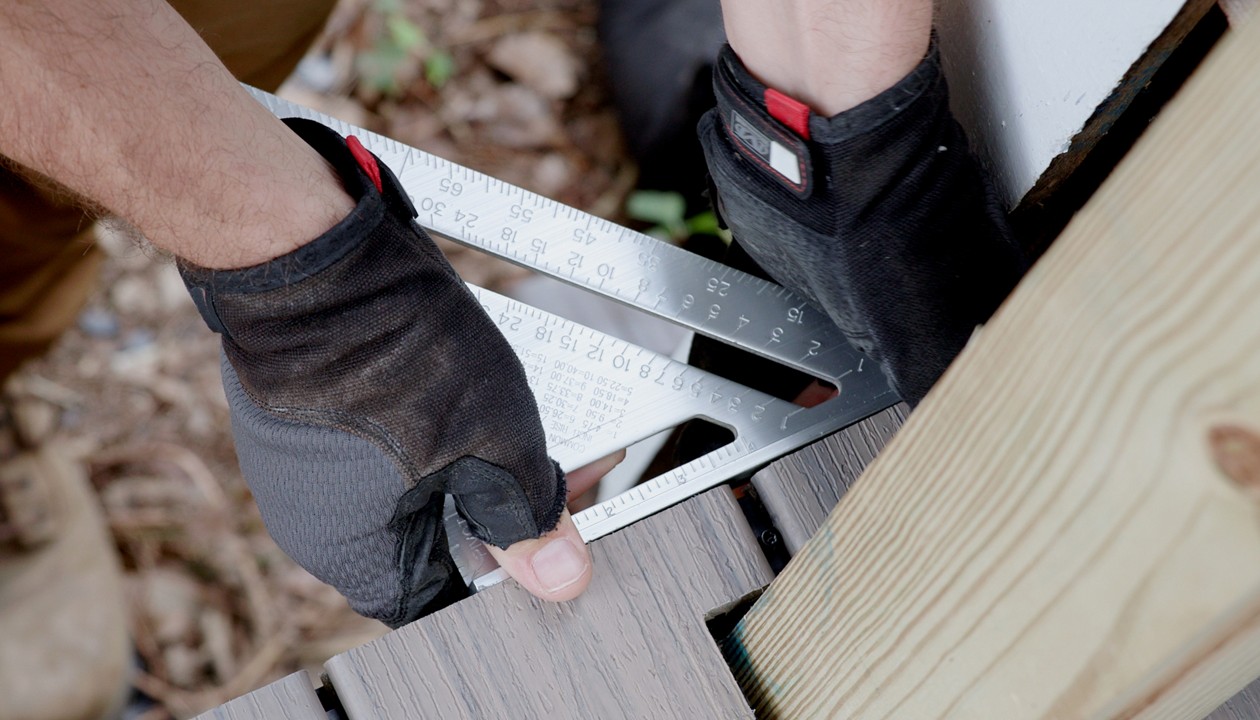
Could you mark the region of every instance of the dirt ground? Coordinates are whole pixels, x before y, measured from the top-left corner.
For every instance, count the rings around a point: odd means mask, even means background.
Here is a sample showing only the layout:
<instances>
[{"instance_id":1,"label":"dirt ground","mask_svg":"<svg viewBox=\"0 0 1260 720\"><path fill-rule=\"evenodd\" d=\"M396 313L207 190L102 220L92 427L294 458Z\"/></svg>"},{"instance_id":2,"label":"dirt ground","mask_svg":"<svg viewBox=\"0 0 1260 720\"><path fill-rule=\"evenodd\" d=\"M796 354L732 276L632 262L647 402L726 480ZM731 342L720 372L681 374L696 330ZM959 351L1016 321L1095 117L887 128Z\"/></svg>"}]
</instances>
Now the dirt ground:
<instances>
[{"instance_id":1,"label":"dirt ground","mask_svg":"<svg viewBox=\"0 0 1260 720\"><path fill-rule=\"evenodd\" d=\"M382 634L385 627L354 615L337 593L297 568L269 539L237 468L219 376L217 339L202 325L171 263L106 232L101 242L109 256L102 285L74 328L45 359L28 366L15 385L28 410L86 453L126 571L133 634L142 666L137 678L138 699L128 715L147 719L188 717L302 667L318 670L325 658ZM605 217L618 217L636 174L623 149L599 66L593 0L345 0L324 36L282 95ZM524 272L470 251L446 247L466 280L499 288Z\"/></svg>"}]
</instances>

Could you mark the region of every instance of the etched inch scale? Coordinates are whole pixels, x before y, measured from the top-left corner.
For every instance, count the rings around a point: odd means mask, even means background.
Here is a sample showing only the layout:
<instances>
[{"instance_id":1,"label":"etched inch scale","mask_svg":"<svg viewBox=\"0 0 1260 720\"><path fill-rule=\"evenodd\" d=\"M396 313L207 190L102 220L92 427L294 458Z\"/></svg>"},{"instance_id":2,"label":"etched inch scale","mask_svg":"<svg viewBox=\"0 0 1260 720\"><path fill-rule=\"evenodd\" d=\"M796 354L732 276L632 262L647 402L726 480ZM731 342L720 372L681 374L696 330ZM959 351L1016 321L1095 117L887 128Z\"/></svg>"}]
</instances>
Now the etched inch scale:
<instances>
[{"instance_id":1,"label":"etched inch scale","mask_svg":"<svg viewBox=\"0 0 1260 720\"><path fill-rule=\"evenodd\" d=\"M498 294L469 285L519 357L537 402L551 455L567 472L693 418L704 418L733 431L733 442L574 516L575 523L585 541L597 539L852 424L899 401L878 367L850 346L835 326L791 291L398 142L251 88L255 97L277 116L311 118L357 138L397 174L419 212L418 222L430 232L502 258L836 384L840 395L815 407L803 408ZM468 533L448 502L448 525L452 553L466 580L479 589L503 577L485 549Z\"/></svg>"}]
</instances>

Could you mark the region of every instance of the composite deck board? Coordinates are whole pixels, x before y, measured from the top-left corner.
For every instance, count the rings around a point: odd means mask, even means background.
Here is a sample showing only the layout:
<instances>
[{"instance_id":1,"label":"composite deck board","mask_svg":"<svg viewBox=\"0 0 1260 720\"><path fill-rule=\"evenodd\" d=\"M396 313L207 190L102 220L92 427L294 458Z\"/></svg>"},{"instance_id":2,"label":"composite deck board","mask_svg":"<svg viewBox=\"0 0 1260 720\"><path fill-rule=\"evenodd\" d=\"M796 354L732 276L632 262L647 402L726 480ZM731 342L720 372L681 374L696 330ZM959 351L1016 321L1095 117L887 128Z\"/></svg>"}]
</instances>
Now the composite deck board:
<instances>
[{"instance_id":1,"label":"composite deck board","mask_svg":"<svg viewBox=\"0 0 1260 720\"><path fill-rule=\"evenodd\" d=\"M591 544L596 573L588 591L574 602L553 604L535 600L513 582L504 583L332 660L325 666L351 720L401 720L405 718L636 719L693 717L727 719L754 717L705 625L706 616L762 588L773 576L730 491L723 486Z\"/></svg>"},{"instance_id":2,"label":"composite deck board","mask_svg":"<svg viewBox=\"0 0 1260 720\"><path fill-rule=\"evenodd\" d=\"M908 409L904 404L899 404L812 445L783 458L760 471L753 477L753 483L776 526L789 552L794 555L819 528L841 497L904 422Z\"/></svg>"},{"instance_id":3,"label":"composite deck board","mask_svg":"<svg viewBox=\"0 0 1260 720\"><path fill-rule=\"evenodd\" d=\"M195 720L327 720L327 715L315 693L311 679L306 671L293 674L197 716Z\"/></svg>"}]
</instances>

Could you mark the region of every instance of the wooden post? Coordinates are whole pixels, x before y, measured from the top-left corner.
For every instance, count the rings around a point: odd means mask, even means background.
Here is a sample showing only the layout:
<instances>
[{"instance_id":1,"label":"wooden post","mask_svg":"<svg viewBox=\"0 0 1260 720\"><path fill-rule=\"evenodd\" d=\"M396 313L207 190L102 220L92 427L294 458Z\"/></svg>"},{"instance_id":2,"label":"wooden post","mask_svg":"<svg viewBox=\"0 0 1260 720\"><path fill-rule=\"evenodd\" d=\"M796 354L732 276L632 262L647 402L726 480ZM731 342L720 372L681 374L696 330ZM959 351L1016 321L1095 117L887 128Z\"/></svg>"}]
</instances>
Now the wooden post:
<instances>
[{"instance_id":1,"label":"wooden post","mask_svg":"<svg viewBox=\"0 0 1260 720\"><path fill-rule=\"evenodd\" d=\"M739 680L762 718L1200 718L1260 674L1260 72L1260 24L1251 24L1228 36L986 328L976 338L816 535L746 617L729 644Z\"/></svg>"},{"instance_id":2,"label":"wooden post","mask_svg":"<svg viewBox=\"0 0 1260 720\"><path fill-rule=\"evenodd\" d=\"M1257 0L1219 0L1219 4L1227 16L1231 25L1236 26L1249 19L1254 12L1257 4Z\"/></svg>"}]
</instances>

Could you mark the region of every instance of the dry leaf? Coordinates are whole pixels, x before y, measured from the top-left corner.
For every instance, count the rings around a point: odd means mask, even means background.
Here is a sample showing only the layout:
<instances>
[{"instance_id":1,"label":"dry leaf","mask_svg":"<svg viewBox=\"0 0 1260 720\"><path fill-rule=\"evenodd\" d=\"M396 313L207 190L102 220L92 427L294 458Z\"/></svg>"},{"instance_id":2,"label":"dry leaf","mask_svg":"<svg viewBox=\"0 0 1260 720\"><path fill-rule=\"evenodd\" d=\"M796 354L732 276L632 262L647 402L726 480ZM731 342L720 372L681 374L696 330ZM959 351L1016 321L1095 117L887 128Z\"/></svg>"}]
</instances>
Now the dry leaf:
<instances>
[{"instance_id":1,"label":"dry leaf","mask_svg":"<svg viewBox=\"0 0 1260 720\"><path fill-rule=\"evenodd\" d=\"M494 45L487 58L492 66L546 98L560 100L572 97L578 91L580 66L566 44L553 34L542 32L528 32L502 37Z\"/></svg>"}]
</instances>

